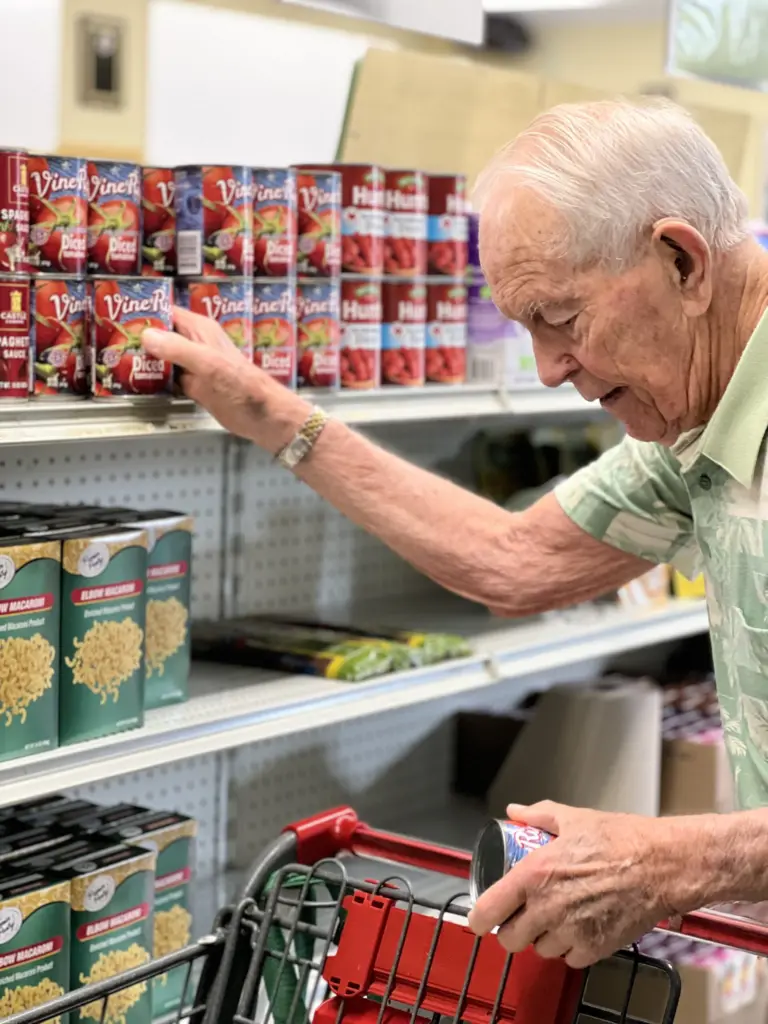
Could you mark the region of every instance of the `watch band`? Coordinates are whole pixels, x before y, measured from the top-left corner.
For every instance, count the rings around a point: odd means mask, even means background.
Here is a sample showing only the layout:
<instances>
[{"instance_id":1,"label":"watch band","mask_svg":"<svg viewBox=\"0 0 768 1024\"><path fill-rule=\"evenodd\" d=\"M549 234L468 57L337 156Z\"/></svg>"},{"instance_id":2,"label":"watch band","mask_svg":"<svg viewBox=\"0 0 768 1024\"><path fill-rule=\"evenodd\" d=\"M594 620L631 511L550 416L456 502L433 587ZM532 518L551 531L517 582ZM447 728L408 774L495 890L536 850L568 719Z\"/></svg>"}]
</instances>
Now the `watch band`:
<instances>
[{"instance_id":1,"label":"watch band","mask_svg":"<svg viewBox=\"0 0 768 1024\"><path fill-rule=\"evenodd\" d=\"M314 405L312 411L291 441L275 456L276 460L286 469L293 470L312 450L323 430L329 418L326 412Z\"/></svg>"}]
</instances>

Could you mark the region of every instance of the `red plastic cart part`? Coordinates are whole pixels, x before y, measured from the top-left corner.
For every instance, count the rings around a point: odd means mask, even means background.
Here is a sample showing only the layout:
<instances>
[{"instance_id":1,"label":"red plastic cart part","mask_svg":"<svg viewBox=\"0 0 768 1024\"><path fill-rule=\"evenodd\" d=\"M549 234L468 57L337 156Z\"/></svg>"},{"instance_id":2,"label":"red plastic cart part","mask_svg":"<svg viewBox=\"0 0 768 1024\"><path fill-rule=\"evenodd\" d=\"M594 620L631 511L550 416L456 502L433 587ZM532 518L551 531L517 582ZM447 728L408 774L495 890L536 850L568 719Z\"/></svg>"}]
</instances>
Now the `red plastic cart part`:
<instances>
[{"instance_id":1,"label":"red plastic cart part","mask_svg":"<svg viewBox=\"0 0 768 1024\"><path fill-rule=\"evenodd\" d=\"M351 807L339 807L290 825L283 830L295 833L298 847L297 857L300 863L309 865L342 852L388 860L468 880L472 856L468 852L440 846L413 838L374 829L359 820ZM659 924L658 929L768 957L768 926L742 919L705 911L698 911L683 917L682 923L665 921Z\"/></svg>"}]
</instances>

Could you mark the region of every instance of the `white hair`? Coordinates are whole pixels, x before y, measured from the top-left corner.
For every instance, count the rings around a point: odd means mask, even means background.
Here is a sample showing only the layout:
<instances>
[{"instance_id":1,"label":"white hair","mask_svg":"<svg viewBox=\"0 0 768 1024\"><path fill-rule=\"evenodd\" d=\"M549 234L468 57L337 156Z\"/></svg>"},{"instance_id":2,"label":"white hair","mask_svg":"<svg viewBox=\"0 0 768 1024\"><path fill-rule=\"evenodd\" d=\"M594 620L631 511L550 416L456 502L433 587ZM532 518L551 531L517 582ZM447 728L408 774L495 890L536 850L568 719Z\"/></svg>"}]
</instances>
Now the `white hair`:
<instances>
[{"instance_id":1,"label":"white hair","mask_svg":"<svg viewBox=\"0 0 768 1024\"><path fill-rule=\"evenodd\" d=\"M670 216L691 224L704 238L712 250L728 251L748 236L748 208L746 198L731 177L717 147L684 109L666 100L653 99L642 101L619 100L559 105L537 117L528 129L498 152L478 178L473 196L473 207L480 213L499 182L508 179L509 185L528 187L551 203L564 218L566 229L557 253L579 266L597 264L619 270L637 259L643 238L657 221Z\"/></svg>"}]
</instances>

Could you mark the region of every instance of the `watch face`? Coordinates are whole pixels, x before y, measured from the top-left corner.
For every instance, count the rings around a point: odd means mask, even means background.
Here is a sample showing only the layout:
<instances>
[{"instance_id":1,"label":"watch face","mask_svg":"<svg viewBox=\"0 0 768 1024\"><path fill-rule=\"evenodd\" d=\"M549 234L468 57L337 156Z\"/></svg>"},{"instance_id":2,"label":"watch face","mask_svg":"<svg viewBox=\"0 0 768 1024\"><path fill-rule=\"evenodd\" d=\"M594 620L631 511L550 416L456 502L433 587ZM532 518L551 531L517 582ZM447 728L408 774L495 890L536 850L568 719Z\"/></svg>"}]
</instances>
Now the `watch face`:
<instances>
[{"instance_id":1,"label":"watch face","mask_svg":"<svg viewBox=\"0 0 768 1024\"><path fill-rule=\"evenodd\" d=\"M305 436L299 435L289 444L284 454L283 463L289 468L294 468L308 453L311 449L311 444Z\"/></svg>"}]
</instances>

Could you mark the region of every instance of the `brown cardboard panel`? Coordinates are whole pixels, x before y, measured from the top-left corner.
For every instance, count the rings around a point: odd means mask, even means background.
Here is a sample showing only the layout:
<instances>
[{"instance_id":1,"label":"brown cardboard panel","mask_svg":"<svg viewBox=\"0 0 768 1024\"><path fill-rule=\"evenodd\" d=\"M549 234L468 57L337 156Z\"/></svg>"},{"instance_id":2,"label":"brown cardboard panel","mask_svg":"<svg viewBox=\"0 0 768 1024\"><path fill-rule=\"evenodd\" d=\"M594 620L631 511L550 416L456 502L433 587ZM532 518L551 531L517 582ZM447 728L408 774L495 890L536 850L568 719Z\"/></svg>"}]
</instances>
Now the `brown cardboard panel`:
<instances>
[{"instance_id":1,"label":"brown cardboard panel","mask_svg":"<svg viewBox=\"0 0 768 1024\"><path fill-rule=\"evenodd\" d=\"M542 84L541 107L545 110L563 103L582 103L614 98L614 94L610 92L579 85L545 79Z\"/></svg>"},{"instance_id":2,"label":"brown cardboard panel","mask_svg":"<svg viewBox=\"0 0 768 1024\"><path fill-rule=\"evenodd\" d=\"M718 147L732 176L737 181L741 180L743 167L752 123L752 119L749 114L734 111L718 110L699 105L684 104L697 121Z\"/></svg>"}]
</instances>

